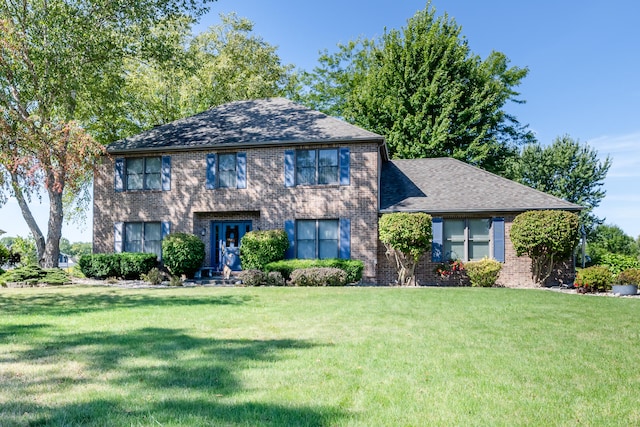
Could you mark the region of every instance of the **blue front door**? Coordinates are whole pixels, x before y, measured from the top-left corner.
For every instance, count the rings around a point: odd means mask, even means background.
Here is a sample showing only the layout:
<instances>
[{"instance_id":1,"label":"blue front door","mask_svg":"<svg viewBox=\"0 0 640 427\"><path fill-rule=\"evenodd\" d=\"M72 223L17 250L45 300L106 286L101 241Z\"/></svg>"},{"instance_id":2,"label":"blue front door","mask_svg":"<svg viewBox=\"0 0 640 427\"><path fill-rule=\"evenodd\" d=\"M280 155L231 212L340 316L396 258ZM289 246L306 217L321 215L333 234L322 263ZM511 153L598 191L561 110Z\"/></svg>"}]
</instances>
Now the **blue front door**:
<instances>
[{"instance_id":1,"label":"blue front door","mask_svg":"<svg viewBox=\"0 0 640 427\"><path fill-rule=\"evenodd\" d=\"M225 264L234 271L241 271L240 252L240 248L242 237L253 228L251 221L211 221L211 247L215 249L211 251L211 265L216 267L221 271Z\"/></svg>"}]
</instances>

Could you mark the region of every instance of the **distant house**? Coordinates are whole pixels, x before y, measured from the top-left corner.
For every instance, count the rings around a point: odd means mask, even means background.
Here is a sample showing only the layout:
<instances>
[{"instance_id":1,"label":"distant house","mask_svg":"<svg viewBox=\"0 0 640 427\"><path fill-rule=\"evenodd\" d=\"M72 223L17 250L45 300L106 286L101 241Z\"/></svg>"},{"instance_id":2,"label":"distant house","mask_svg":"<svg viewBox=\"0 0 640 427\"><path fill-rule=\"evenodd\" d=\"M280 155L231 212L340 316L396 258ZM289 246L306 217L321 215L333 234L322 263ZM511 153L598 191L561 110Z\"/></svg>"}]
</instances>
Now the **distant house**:
<instances>
[{"instance_id":1,"label":"distant house","mask_svg":"<svg viewBox=\"0 0 640 427\"><path fill-rule=\"evenodd\" d=\"M529 260L515 256L508 237L511 222L518 213L534 209L559 209L578 211L580 207L452 159L389 160L384 137L281 98L229 103L202 113L161 126L109 145L107 150L110 155L96 168L94 184L94 252L146 251L161 254L161 238L172 232L187 232L201 236L206 247L205 267L218 268L224 263L240 270L237 250L245 233L253 229L285 228L291 240L287 258L354 258L365 262L364 281L382 284L393 283L395 273L378 238L378 217L385 212L427 212L433 216L434 249L417 271L421 284L438 283L432 268L450 256L464 261L489 256L504 263L500 281L504 284L515 286L530 282ZM572 274L570 265L561 275Z\"/></svg>"}]
</instances>

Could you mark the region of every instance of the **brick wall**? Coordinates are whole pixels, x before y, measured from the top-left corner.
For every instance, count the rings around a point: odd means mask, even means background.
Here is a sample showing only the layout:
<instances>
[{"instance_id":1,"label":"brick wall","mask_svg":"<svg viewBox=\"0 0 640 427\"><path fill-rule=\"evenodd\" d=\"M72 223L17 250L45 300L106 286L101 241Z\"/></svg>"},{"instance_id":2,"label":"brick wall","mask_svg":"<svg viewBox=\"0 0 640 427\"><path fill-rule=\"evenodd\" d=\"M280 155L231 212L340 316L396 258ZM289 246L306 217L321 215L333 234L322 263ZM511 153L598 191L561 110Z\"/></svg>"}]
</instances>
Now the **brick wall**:
<instances>
[{"instance_id":1,"label":"brick wall","mask_svg":"<svg viewBox=\"0 0 640 427\"><path fill-rule=\"evenodd\" d=\"M105 159L97 168L94 179L94 252L112 252L114 247L113 226L115 222L154 221L170 221L172 232L188 232L202 237L207 247L207 262L210 255L208 223L212 220L251 220L253 228L267 229L282 228L287 219L328 219L349 218L351 222L351 258L365 261L364 275L368 281L375 280L377 241L378 147L376 143L355 143L357 144L316 145L312 148L350 146L350 186L331 185L296 187L287 188L284 184L284 147L270 147L239 150L247 153L247 189L206 189L206 155L211 152L221 153L225 151L195 151L152 154L171 156L171 191L114 191L114 159ZM207 229L205 236L200 235L203 228ZM309 147L300 146L289 149Z\"/></svg>"}]
</instances>

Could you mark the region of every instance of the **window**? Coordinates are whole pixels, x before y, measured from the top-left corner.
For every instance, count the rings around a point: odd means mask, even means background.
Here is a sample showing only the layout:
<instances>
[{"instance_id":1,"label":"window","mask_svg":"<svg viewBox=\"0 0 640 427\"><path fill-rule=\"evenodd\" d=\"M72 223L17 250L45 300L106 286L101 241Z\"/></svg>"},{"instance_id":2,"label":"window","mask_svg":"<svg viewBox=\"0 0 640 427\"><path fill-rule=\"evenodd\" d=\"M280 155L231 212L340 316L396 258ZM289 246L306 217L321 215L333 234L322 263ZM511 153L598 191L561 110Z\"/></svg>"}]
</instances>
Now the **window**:
<instances>
[{"instance_id":1,"label":"window","mask_svg":"<svg viewBox=\"0 0 640 427\"><path fill-rule=\"evenodd\" d=\"M231 153L213 154L207 154L207 177L206 188L210 189L221 188L237 188L239 189L246 188L246 153Z\"/></svg>"},{"instance_id":2,"label":"window","mask_svg":"<svg viewBox=\"0 0 640 427\"><path fill-rule=\"evenodd\" d=\"M296 257L300 259L318 259L339 258L339 220L298 220L296 223L296 246L297 252Z\"/></svg>"},{"instance_id":3,"label":"window","mask_svg":"<svg viewBox=\"0 0 640 427\"><path fill-rule=\"evenodd\" d=\"M130 158L126 159L126 190L160 190L162 186L161 171L162 173L162 162L161 157L145 157L141 158Z\"/></svg>"},{"instance_id":4,"label":"window","mask_svg":"<svg viewBox=\"0 0 640 427\"><path fill-rule=\"evenodd\" d=\"M162 225L160 222L128 222L124 224L124 252L138 252L155 253L159 258L161 255Z\"/></svg>"},{"instance_id":5,"label":"window","mask_svg":"<svg viewBox=\"0 0 640 427\"><path fill-rule=\"evenodd\" d=\"M171 156L157 156L155 157L147 157L115 158L114 190L117 192L128 191L156 190L171 191Z\"/></svg>"},{"instance_id":6,"label":"window","mask_svg":"<svg viewBox=\"0 0 640 427\"><path fill-rule=\"evenodd\" d=\"M296 185L312 185L319 184L323 185L339 183L339 160L338 149L320 149L316 150L296 150Z\"/></svg>"},{"instance_id":7,"label":"window","mask_svg":"<svg viewBox=\"0 0 640 427\"><path fill-rule=\"evenodd\" d=\"M477 260L487 257L491 257L491 220L487 218L485 219L445 219L443 222L443 251L445 260L459 260L464 261Z\"/></svg>"}]
</instances>

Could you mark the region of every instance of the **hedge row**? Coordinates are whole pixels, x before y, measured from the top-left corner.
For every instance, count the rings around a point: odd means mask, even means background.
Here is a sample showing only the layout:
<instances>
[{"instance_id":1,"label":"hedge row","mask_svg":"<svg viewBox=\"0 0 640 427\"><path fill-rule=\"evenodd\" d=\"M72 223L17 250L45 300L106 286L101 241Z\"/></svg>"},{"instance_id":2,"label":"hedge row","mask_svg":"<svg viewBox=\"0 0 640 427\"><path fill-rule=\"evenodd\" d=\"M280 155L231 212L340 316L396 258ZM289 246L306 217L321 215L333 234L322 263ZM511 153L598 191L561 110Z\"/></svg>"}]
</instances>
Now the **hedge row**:
<instances>
[{"instance_id":1,"label":"hedge row","mask_svg":"<svg viewBox=\"0 0 640 427\"><path fill-rule=\"evenodd\" d=\"M294 259L290 260L284 260L270 263L264 266L264 270L267 274L271 272L279 272L286 281L290 281L294 270L313 268L336 268L344 271L346 274L345 280L347 284L359 282L362 278L364 263L359 260L329 259L320 260L312 259Z\"/></svg>"},{"instance_id":2,"label":"hedge row","mask_svg":"<svg viewBox=\"0 0 640 427\"><path fill-rule=\"evenodd\" d=\"M157 255L150 253L115 253L113 254L102 254L82 255L78 261L79 268L86 277L104 279L111 277L117 277L127 279L140 279L142 274L146 274L153 268L158 266Z\"/></svg>"}]
</instances>

